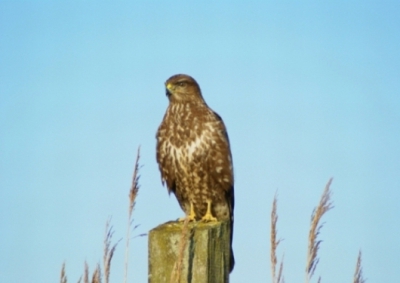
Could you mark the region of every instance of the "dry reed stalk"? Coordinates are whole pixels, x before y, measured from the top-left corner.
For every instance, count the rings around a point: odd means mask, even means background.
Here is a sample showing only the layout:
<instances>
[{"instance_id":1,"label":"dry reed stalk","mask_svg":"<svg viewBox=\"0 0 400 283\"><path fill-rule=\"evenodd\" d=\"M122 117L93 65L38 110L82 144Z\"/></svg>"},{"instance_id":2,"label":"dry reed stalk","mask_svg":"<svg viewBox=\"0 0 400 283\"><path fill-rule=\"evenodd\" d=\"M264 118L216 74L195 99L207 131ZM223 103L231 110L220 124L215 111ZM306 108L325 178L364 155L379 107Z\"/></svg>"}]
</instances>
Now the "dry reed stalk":
<instances>
[{"instance_id":1,"label":"dry reed stalk","mask_svg":"<svg viewBox=\"0 0 400 283\"><path fill-rule=\"evenodd\" d=\"M67 283L67 277L65 271L65 261L62 266L60 277L60 283Z\"/></svg>"},{"instance_id":2,"label":"dry reed stalk","mask_svg":"<svg viewBox=\"0 0 400 283\"><path fill-rule=\"evenodd\" d=\"M111 266L111 261L118 243L119 243L120 240L111 247L111 240L114 233L113 228L110 224L110 219L106 222L105 235L104 243L103 256L103 263L104 273L105 283L109 283L109 278ZM99 266L98 266L95 271L93 275L94 279L96 274L100 279L101 271Z\"/></svg>"},{"instance_id":3,"label":"dry reed stalk","mask_svg":"<svg viewBox=\"0 0 400 283\"><path fill-rule=\"evenodd\" d=\"M101 283L101 269L99 263L94 271L92 278L92 282L90 283ZM107 280L109 279L105 279ZM109 281L105 281L107 282Z\"/></svg>"},{"instance_id":4,"label":"dry reed stalk","mask_svg":"<svg viewBox=\"0 0 400 283\"><path fill-rule=\"evenodd\" d=\"M323 225L319 223L323 215L328 211L333 208L332 202L330 201L331 195L330 186L332 181L332 177L328 182L321 197L319 204L312 214L311 221L311 225L309 233L308 244L308 249L306 271L306 283L310 282L310 280L314 273L317 265L319 261L318 254L319 247L322 240L317 240L317 238Z\"/></svg>"},{"instance_id":5,"label":"dry reed stalk","mask_svg":"<svg viewBox=\"0 0 400 283\"><path fill-rule=\"evenodd\" d=\"M85 260L85 266L83 274L83 283L101 283L101 272L100 267L98 264L97 266L93 273L92 277L92 281L89 281L89 266ZM81 276L78 281L78 283L81 283L82 281L82 276Z\"/></svg>"},{"instance_id":6,"label":"dry reed stalk","mask_svg":"<svg viewBox=\"0 0 400 283\"><path fill-rule=\"evenodd\" d=\"M275 283L283 283L284 279L282 275L283 269L283 256L279 267L278 275L276 278L276 267L278 262L277 259L276 255L277 249L278 246L281 241L281 239L277 240L277 227L276 229L278 217L277 212L277 196L275 195L273 202L271 214L271 230L270 234L271 254L271 268L272 282Z\"/></svg>"},{"instance_id":7,"label":"dry reed stalk","mask_svg":"<svg viewBox=\"0 0 400 283\"><path fill-rule=\"evenodd\" d=\"M129 209L128 226L126 247L125 262L125 278L124 282L127 282L127 276L129 253L129 246L130 232L132 221L133 223L132 216L135 202L139 188L139 173L140 145L138 148L133 177L132 183L129 194ZM105 283L109 283L109 279L112 259L117 246L120 240L111 247L111 240L114 233L112 226L110 226L110 219L108 219L106 223L104 243L103 256L103 262ZM101 268L99 264L96 268L93 274L91 283L101 283ZM78 283L81 283L82 279L84 283L89 283L89 268L87 263L85 260L84 274L78 281ZM65 271L65 263L63 263L61 271L60 283L67 283L67 277ZM141 234L138 236L143 236L147 234ZM137 228L136 225L133 229Z\"/></svg>"},{"instance_id":8,"label":"dry reed stalk","mask_svg":"<svg viewBox=\"0 0 400 283\"><path fill-rule=\"evenodd\" d=\"M84 277L84 283L89 283L89 268L87 263L85 260L84 267L84 274L83 279Z\"/></svg>"},{"instance_id":9,"label":"dry reed stalk","mask_svg":"<svg viewBox=\"0 0 400 283\"><path fill-rule=\"evenodd\" d=\"M282 256L282 257L279 270L278 275L278 277L277 282L280 283L285 283L285 281L283 275L283 264L284 256Z\"/></svg>"},{"instance_id":10,"label":"dry reed stalk","mask_svg":"<svg viewBox=\"0 0 400 283\"><path fill-rule=\"evenodd\" d=\"M183 228L182 226L182 231L179 245L179 254L177 259L174 265L172 272L171 271L170 283L179 283L180 281L181 276L183 267L183 262L185 250L188 243L189 237L189 219L188 215L187 215L184 221Z\"/></svg>"},{"instance_id":11,"label":"dry reed stalk","mask_svg":"<svg viewBox=\"0 0 400 283\"><path fill-rule=\"evenodd\" d=\"M139 170L140 151L140 147L139 145L137 152L132 181L132 184L129 193L129 199L128 220L128 224L126 241L125 256L125 270L124 283L127 283L128 279L129 252L130 234L130 233L132 225L132 214L134 209L135 203L136 198L139 190L139 177L140 179Z\"/></svg>"},{"instance_id":12,"label":"dry reed stalk","mask_svg":"<svg viewBox=\"0 0 400 283\"><path fill-rule=\"evenodd\" d=\"M355 283L365 283L366 280L363 278L362 269L362 254L360 249L357 260L356 268L353 281Z\"/></svg>"}]
</instances>

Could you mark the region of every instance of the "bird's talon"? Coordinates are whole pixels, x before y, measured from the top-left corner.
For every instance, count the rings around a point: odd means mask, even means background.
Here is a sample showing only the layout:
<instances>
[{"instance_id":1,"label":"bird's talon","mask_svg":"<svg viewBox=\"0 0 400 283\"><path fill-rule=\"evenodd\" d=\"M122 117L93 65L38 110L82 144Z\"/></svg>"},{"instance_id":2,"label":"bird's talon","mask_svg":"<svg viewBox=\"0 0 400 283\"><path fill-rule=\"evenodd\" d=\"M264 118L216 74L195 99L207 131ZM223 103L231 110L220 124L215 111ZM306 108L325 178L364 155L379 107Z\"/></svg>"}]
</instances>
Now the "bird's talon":
<instances>
[{"instance_id":1,"label":"bird's talon","mask_svg":"<svg viewBox=\"0 0 400 283\"><path fill-rule=\"evenodd\" d=\"M196 215L194 211L193 205L194 204L190 203L190 213L184 217L178 219L178 221L182 222L186 220L188 217L188 220L189 222L194 221L196 221Z\"/></svg>"},{"instance_id":2,"label":"bird's talon","mask_svg":"<svg viewBox=\"0 0 400 283\"><path fill-rule=\"evenodd\" d=\"M195 217L188 215L190 216L185 216L178 219L178 222L182 222L186 221L187 217L188 219L188 221L191 222L196 220Z\"/></svg>"},{"instance_id":3,"label":"bird's talon","mask_svg":"<svg viewBox=\"0 0 400 283\"><path fill-rule=\"evenodd\" d=\"M217 218L214 217L210 214L207 215L207 213L201 220L201 221L206 222L211 222L218 221Z\"/></svg>"},{"instance_id":4,"label":"bird's talon","mask_svg":"<svg viewBox=\"0 0 400 283\"><path fill-rule=\"evenodd\" d=\"M207 201L207 210L206 214L202 217L201 221L208 222L217 221L217 218L214 217L211 212L211 201Z\"/></svg>"}]
</instances>

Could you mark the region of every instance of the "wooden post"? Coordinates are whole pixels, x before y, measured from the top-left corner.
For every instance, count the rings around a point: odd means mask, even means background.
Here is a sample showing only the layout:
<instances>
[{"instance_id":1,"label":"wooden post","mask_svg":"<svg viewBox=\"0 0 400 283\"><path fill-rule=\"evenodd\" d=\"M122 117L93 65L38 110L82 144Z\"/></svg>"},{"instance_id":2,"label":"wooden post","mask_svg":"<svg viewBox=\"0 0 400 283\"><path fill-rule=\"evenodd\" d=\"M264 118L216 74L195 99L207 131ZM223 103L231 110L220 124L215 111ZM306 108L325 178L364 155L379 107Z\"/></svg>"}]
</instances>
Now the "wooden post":
<instances>
[{"instance_id":1,"label":"wooden post","mask_svg":"<svg viewBox=\"0 0 400 283\"><path fill-rule=\"evenodd\" d=\"M149 234L149 283L229 283L229 266L230 250L229 235L230 231L229 222L200 222L188 223L185 234L183 222L168 222L151 230ZM180 271L176 267L178 265L180 253L183 258ZM180 272L179 280L170 276L175 268L175 275ZM171 281L171 277L175 279Z\"/></svg>"}]
</instances>

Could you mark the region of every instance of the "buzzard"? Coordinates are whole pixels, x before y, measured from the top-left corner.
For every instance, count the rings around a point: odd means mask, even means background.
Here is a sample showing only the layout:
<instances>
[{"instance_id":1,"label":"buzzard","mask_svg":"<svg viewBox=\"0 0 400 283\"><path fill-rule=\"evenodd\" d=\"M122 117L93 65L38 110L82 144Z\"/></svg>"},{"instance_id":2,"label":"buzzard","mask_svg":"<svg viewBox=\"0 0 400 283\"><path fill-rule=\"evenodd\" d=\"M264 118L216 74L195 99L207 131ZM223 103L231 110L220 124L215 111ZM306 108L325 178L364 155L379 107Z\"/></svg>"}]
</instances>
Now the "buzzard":
<instances>
[{"instance_id":1,"label":"buzzard","mask_svg":"<svg viewBox=\"0 0 400 283\"><path fill-rule=\"evenodd\" d=\"M209 108L202 96L198 83L188 75L179 74L171 77L165 83L167 96L169 100L169 104L162 122L158 129L156 136L157 142L157 160L161 174L162 183L167 185L169 193L174 193L182 209L191 221L219 221L230 220L230 241L232 245L234 205L234 183L232 159L227 131L222 119L219 115ZM230 266L231 272L235 263L231 247Z\"/></svg>"}]
</instances>

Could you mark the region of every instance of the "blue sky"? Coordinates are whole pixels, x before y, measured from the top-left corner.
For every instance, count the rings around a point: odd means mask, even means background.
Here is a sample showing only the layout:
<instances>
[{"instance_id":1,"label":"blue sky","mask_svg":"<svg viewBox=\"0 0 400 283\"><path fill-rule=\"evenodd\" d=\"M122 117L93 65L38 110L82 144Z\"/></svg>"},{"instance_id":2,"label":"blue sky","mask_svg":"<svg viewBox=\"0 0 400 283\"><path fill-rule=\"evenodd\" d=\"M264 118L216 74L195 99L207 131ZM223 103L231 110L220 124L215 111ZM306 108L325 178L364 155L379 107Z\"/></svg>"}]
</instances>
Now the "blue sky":
<instances>
[{"instance_id":1,"label":"blue sky","mask_svg":"<svg viewBox=\"0 0 400 283\"><path fill-rule=\"evenodd\" d=\"M128 195L137 147L141 145L141 186L134 214L135 224L140 224L133 234L146 233L155 226L183 215L175 199L162 187L155 157L155 133L168 104L164 88L164 81L176 73L188 73L199 82L208 105L222 116L229 132L235 170L235 224L234 245L236 265L230 282L270 282L269 251L269 218L274 193L278 192L278 234L283 240L277 253L285 255L284 264L286 282L297 282L304 277L310 216L329 177L334 177L332 188L335 208L327 213L321 235L320 261L315 275L322 275L322 282L351 282L359 249L363 250L363 266L368 282L396 282L400 257L400 190L399 186L400 164L400 4L396 1L337 1L330 3L315 1L114 1L0 1L0 282L57 282L62 264L65 260L69 281L76 282L82 273L85 259L92 269L101 260L105 222L111 216L115 231L114 240L124 238L127 226ZM147 237L138 237L131 241L130 282L147 282ZM117 247L111 271L111 282L121 282L124 272L124 242Z\"/></svg>"}]
</instances>

